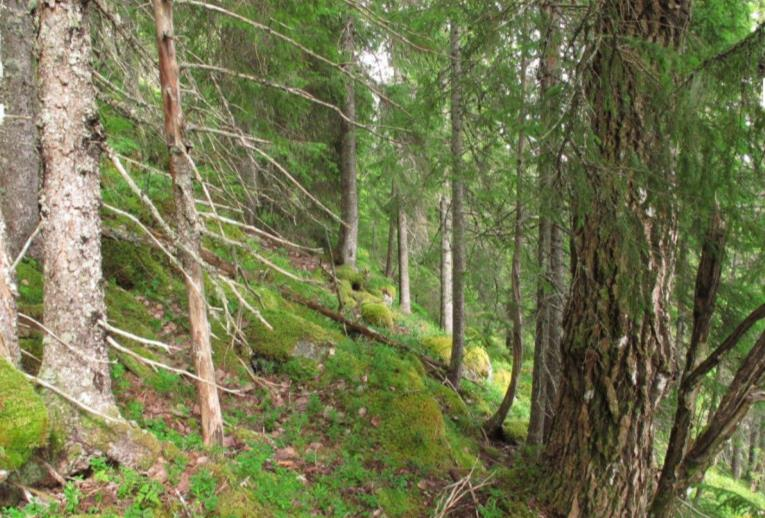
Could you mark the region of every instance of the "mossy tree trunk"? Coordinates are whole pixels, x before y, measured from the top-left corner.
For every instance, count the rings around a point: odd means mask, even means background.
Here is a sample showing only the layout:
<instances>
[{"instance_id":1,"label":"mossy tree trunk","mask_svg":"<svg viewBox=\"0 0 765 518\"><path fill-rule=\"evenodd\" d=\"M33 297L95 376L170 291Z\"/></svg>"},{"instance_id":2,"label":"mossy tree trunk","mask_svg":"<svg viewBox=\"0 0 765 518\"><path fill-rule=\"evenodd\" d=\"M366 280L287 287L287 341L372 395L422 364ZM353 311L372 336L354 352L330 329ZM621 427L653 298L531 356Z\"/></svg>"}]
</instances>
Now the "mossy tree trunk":
<instances>
[{"instance_id":1,"label":"mossy tree trunk","mask_svg":"<svg viewBox=\"0 0 765 518\"><path fill-rule=\"evenodd\" d=\"M0 194L2 198L2 211L6 220L7 250L13 261L38 224L39 218L40 161L36 120L37 104L34 62L34 38L35 30L28 0L6 0L0 3Z\"/></svg>"},{"instance_id":2,"label":"mossy tree trunk","mask_svg":"<svg viewBox=\"0 0 765 518\"><path fill-rule=\"evenodd\" d=\"M453 295L452 299L453 307L452 330L453 339L450 366L448 377L454 388L458 387L463 369L465 318L464 286L466 265L465 260L464 221L464 197L465 185L463 174L462 94L461 89L462 74L461 67L460 31L456 22L452 20L450 30L451 94L451 118L452 204L452 248L453 260L452 283Z\"/></svg>"},{"instance_id":3,"label":"mossy tree trunk","mask_svg":"<svg viewBox=\"0 0 765 518\"><path fill-rule=\"evenodd\" d=\"M204 292L204 274L200 260L200 221L196 210L193 189L193 167L183 135L184 130L179 79L179 70L176 55L172 0L153 0L159 57L160 79L163 95L164 117L164 132L170 156L170 172L172 176L180 247L181 262L187 274L185 278L189 304L189 317L191 329L192 349L196 375L202 378L196 382L202 422L203 439L206 445L220 445L223 441L223 422L215 377L206 302Z\"/></svg>"},{"instance_id":4,"label":"mossy tree trunk","mask_svg":"<svg viewBox=\"0 0 765 518\"><path fill-rule=\"evenodd\" d=\"M341 209L342 223L340 227L340 238L338 246L338 264L355 266L358 242L359 216L358 206L356 154L356 130L354 125L356 121L356 110L354 80L346 77L345 84L345 101L343 111L348 120L341 120L342 131L341 152ZM354 25L353 18L349 16L344 29L342 39L343 52L347 61L345 69L352 69L355 61L354 54Z\"/></svg>"},{"instance_id":5,"label":"mossy tree trunk","mask_svg":"<svg viewBox=\"0 0 765 518\"><path fill-rule=\"evenodd\" d=\"M673 186L670 146L659 138L672 101L655 83L645 81L645 67L662 67L662 61L641 58L648 45L678 48L690 18L690 3L682 0L671 5L621 0L607 0L599 4L592 22L592 59L588 62L584 87L589 107L586 111L593 138L586 141L586 159L572 165L573 276L570 300L565 309L559 399L545 453L551 502L558 512L573 516L646 516L653 478L654 415L666 390L673 364L668 311L674 265L676 222ZM651 188L657 180L665 190ZM659 69L655 72L661 76L672 71Z\"/></svg>"}]
</instances>

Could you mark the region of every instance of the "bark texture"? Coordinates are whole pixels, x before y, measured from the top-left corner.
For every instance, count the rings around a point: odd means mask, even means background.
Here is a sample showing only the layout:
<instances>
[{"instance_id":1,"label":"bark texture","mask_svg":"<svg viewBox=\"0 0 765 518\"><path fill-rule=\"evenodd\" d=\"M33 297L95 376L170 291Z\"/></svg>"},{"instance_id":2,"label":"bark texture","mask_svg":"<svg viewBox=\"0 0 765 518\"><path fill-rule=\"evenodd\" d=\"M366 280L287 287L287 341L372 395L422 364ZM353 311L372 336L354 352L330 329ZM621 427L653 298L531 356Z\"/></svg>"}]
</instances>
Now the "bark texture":
<instances>
[{"instance_id":1,"label":"bark texture","mask_svg":"<svg viewBox=\"0 0 765 518\"><path fill-rule=\"evenodd\" d=\"M14 365L18 364L20 360L20 352L17 331L17 317L16 302L17 292L13 273L11 269L12 263L7 252L7 236L3 217L0 213L0 358L4 358Z\"/></svg>"},{"instance_id":2,"label":"bark texture","mask_svg":"<svg viewBox=\"0 0 765 518\"><path fill-rule=\"evenodd\" d=\"M358 206L356 152L356 130L354 124L356 120L356 110L354 81L347 77L345 85L345 102L343 111L348 120L342 120L341 163L341 214L343 223L340 229L340 240L338 246L338 260L340 264L355 266L357 253L359 220ZM348 18L343 34L343 51L346 55L346 68L351 68L354 63L354 27L353 18Z\"/></svg>"},{"instance_id":3,"label":"bark texture","mask_svg":"<svg viewBox=\"0 0 765 518\"><path fill-rule=\"evenodd\" d=\"M40 161L36 120L37 104L34 62L34 25L27 0L5 0L0 3L0 194L2 198L2 211L6 220L7 249L11 259L15 258L37 225L39 219Z\"/></svg>"},{"instance_id":4,"label":"bark texture","mask_svg":"<svg viewBox=\"0 0 765 518\"><path fill-rule=\"evenodd\" d=\"M50 333L44 337L44 350L39 377L85 406L118 421L108 427L90 422L87 416L52 392L46 394L52 419L67 435L57 467L58 473L67 474L86 468L94 455L105 454L120 463L137 467L156 456L155 444L140 431L122 422L112 393L105 334L99 322L106 319L101 263L101 223L99 210L101 203L99 159L103 137L100 130L92 80L90 35L84 12L87 1L69 1L41 2L38 40L40 93L40 124L44 177L42 215L44 222L44 322Z\"/></svg>"},{"instance_id":5,"label":"bark texture","mask_svg":"<svg viewBox=\"0 0 765 518\"><path fill-rule=\"evenodd\" d=\"M184 128L176 52L174 43L173 0L153 0L156 28L164 112L164 130L170 157L170 172L172 177L180 248L181 261L185 270L189 275L185 278L188 295L193 356L196 373L203 381L197 381L197 389L202 421L203 438L206 445L218 445L223 443L223 421L215 379L210 338L210 332L204 290L204 273L198 260L200 249L200 230L201 226L195 205L193 189L193 167L183 135Z\"/></svg>"},{"instance_id":6,"label":"bark texture","mask_svg":"<svg viewBox=\"0 0 765 518\"><path fill-rule=\"evenodd\" d=\"M448 196L442 195L440 201L439 208L441 232L441 254L440 273L441 277L440 316L440 324L443 331L448 334L452 334L453 322L453 306L452 297L453 293L452 284L452 272L451 223Z\"/></svg>"},{"instance_id":7,"label":"bark texture","mask_svg":"<svg viewBox=\"0 0 765 518\"><path fill-rule=\"evenodd\" d=\"M587 159L573 165L572 197L574 262L571 295L564 316L562 367L558 404L545 454L548 463L551 499L558 512L573 516L646 516L651 489L655 410L666 390L673 364L667 307L672 284L676 230L672 191L673 179L669 149L658 137L667 111L657 86L641 81L646 68L662 64L642 58L641 42L678 48L689 21L691 3L684 1L669 4L608 0L598 5L593 28L592 56L585 80L589 122L594 139L588 143ZM650 188L658 180L665 190Z\"/></svg>"},{"instance_id":8,"label":"bark texture","mask_svg":"<svg viewBox=\"0 0 765 518\"><path fill-rule=\"evenodd\" d=\"M464 193L465 189L462 164L463 146L462 123L462 101L461 84L462 76L461 65L460 32L456 23L452 21L450 32L451 86L451 116L452 134L451 138L452 172L452 207L453 229L452 242L453 264L452 280L453 294L453 340L449 373L448 377L454 387L458 387L463 368L465 320L464 284L466 266L465 261L464 222Z\"/></svg>"}]
</instances>

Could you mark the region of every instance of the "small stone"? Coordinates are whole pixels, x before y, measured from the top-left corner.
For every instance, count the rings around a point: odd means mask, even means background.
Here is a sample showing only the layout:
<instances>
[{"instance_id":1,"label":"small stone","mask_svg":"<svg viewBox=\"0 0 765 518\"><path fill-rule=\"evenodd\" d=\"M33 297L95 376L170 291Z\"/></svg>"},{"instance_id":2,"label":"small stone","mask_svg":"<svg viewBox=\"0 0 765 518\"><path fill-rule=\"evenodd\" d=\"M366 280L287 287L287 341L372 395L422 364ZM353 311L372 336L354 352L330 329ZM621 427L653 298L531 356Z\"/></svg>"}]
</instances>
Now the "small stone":
<instances>
[{"instance_id":1,"label":"small stone","mask_svg":"<svg viewBox=\"0 0 765 518\"><path fill-rule=\"evenodd\" d=\"M206 464L209 460L210 459L206 456L199 456L196 461L196 465L199 465Z\"/></svg>"},{"instance_id":2,"label":"small stone","mask_svg":"<svg viewBox=\"0 0 765 518\"><path fill-rule=\"evenodd\" d=\"M360 417L365 417L367 413L367 409L365 407L361 407L358 411L359 418Z\"/></svg>"}]
</instances>

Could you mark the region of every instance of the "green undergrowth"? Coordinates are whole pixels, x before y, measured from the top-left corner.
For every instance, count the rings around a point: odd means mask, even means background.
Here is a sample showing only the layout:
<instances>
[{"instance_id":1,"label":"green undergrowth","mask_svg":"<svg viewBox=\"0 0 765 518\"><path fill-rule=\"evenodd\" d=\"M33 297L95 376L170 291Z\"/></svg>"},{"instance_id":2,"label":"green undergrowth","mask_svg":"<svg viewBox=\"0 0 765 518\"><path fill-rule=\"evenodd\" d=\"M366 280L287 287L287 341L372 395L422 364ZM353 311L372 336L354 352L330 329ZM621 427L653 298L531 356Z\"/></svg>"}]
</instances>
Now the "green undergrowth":
<instances>
[{"instance_id":1,"label":"green undergrowth","mask_svg":"<svg viewBox=\"0 0 765 518\"><path fill-rule=\"evenodd\" d=\"M251 279L240 293L244 302L225 286L222 292L211 283L206 286L211 306L214 358L228 386L252 384L246 368L252 352L263 359L258 373L287 388L273 389L257 386L241 398L222 394L226 432L237 444L232 448L206 448L202 442L193 384L176 373L153 369L126 353L115 354L116 363L112 368L113 383L123 414L164 443L166 482L95 460L90 479L116 489L118 502L104 495L83 499L77 482L70 486L63 505L29 507L30 513L15 516L57 516L97 509L102 516L159 516L181 514L196 516L363 516L379 510L389 517L415 517L430 514L443 490L457 474L493 479L477 507L481 517L523 516L524 500L510 498L498 463L487 464L479 425L497 406L509 380L508 353L472 341L467 354L485 371L489 361L495 375L490 382L464 382L462 397L426 371L421 356L443 360L452 343L418 307L412 315L399 315L391 281L364 266L358 271L339 271L345 318L366 322L402 345L394 348L356 336L347 336L340 324L290 299L284 290L338 311L337 297L327 274L298 271L281 250L257 249L264 257L293 274L314 282L298 282L250 260L236 257ZM185 287L163 256L150 249L104 239L107 313L111 324L139 336L180 344L187 343ZM21 306L41 315L42 281L38 265L27 261L20 267ZM119 336L118 341L139 355L189 369L191 362ZM508 422L508 434L521 436L528 412L519 401ZM221 317L223 308L239 320L246 343L234 339ZM151 400L157 398L164 401L165 414L151 414ZM207 244L220 257L232 257L229 250ZM531 379L521 379L520 394L526 397ZM174 490L183 481L184 508ZM262 320L249 309L257 309Z\"/></svg>"}]
</instances>

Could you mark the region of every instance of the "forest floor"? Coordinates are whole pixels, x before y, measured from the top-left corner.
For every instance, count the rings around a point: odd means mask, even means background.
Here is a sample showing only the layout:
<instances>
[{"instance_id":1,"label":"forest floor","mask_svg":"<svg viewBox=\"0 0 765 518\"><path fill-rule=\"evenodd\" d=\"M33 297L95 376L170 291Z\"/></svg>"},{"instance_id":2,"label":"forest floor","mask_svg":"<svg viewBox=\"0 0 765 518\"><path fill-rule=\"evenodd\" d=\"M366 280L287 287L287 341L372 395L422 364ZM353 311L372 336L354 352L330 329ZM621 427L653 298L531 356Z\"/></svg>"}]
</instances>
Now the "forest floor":
<instances>
[{"instance_id":1,"label":"forest floor","mask_svg":"<svg viewBox=\"0 0 765 518\"><path fill-rule=\"evenodd\" d=\"M479 427L498 405L509 380L510 356L501 339L469 331L468 368L473 381L464 380L460 396L443 383L439 374L448 361L449 339L417 304L412 315L404 315L384 301L395 297L395 286L371 268L368 256L362 251L359 272L340 268L335 289L330 267L317 256L264 244L236 229L226 229L257 248L264 257L300 281L232 255L229 250L204 243L222 262L239 260L248 280L247 300L274 329L269 331L238 298L209 286L217 383L240 393L221 393L227 435L223 447L206 448L202 443L194 382L178 373L152 367L123 352L113 355L112 385L123 414L162 442L162 458L143 473L98 458L78 477L31 491L33 503L3 510L3 516L221 516L246 517L352 516L393 517L447 516L544 516L532 489L538 474L530 461L534 453L522 445L529 411L531 363L524 364L518 399L506 424L507 443L490 443ZM124 222L108 219L103 248L110 324L134 334L178 346L171 355L122 338L118 340L136 354L178 369L191 370L184 286L162 255L151 248L115 236L126 236ZM20 311L39 318L42 311L42 274L33 260L19 265ZM351 334L340 324L295 301L295 296L311 301L384 334L396 347ZM23 328L24 368L35 373L41 350L41 335ZM738 494L745 489L741 484L725 494ZM716 483L723 491L728 478Z\"/></svg>"}]
</instances>

